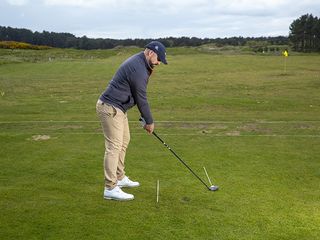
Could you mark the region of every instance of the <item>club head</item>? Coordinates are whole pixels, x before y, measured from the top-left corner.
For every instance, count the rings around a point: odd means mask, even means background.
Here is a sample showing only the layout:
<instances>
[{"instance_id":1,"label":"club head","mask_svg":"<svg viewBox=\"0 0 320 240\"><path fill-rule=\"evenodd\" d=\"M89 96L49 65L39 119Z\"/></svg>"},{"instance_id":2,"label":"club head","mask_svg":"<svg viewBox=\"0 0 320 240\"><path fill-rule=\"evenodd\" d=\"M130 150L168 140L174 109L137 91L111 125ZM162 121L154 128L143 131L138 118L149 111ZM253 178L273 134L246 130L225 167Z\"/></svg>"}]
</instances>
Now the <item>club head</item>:
<instances>
[{"instance_id":1,"label":"club head","mask_svg":"<svg viewBox=\"0 0 320 240\"><path fill-rule=\"evenodd\" d=\"M216 191L220 188L217 186L212 185L212 187L211 185L208 189L211 191Z\"/></svg>"}]
</instances>

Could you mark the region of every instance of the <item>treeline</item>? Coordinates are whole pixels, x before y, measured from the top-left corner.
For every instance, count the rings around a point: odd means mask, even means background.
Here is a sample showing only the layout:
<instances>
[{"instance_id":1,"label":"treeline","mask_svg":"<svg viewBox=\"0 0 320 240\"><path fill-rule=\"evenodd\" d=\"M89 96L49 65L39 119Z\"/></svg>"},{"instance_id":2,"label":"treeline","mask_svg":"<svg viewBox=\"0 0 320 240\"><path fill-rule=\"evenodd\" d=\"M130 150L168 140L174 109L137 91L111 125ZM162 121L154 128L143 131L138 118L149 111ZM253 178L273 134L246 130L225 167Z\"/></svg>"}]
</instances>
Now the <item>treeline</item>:
<instances>
[{"instance_id":1,"label":"treeline","mask_svg":"<svg viewBox=\"0 0 320 240\"><path fill-rule=\"evenodd\" d=\"M290 32L288 37L284 36L272 37L246 37L216 38L178 37L180 38L172 37L153 39L125 39L121 40L117 39L105 39L99 38L95 39L84 36L82 37L77 37L70 33L60 33L44 31L42 32L34 32L30 30L21 28L16 28L0 26L0 41L10 41L23 42L35 45L41 45L61 48L92 49L110 49L119 46L134 46L143 47L149 42L153 40L159 40L167 47L194 46L199 46L205 44L215 44L218 46L232 45L233 46L249 46L256 51L265 51L264 49L274 45L288 45L290 44L295 51L310 52L320 52L320 18L315 17L311 14L306 14L293 21L289 27Z\"/></svg>"},{"instance_id":2,"label":"treeline","mask_svg":"<svg viewBox=\"0 0 320 240\"><path fill-rule=\"evenodd\" d=\"M292 44L293 49L297 51L308 52L313 52L315 51L320 52L320 18L316 17L315 17L311 14L306 14L304 15L303 15L299 18L293 21L291 25L290 26L290 31L289 38Z\"/></svg>"},{"instance_id":3,"label":"treeline","mask_svg":"<svg viewBox=\"0 0 320 240\"><path fill-rule=\"evenodd\" d=\"M283 36L273 37L260 37L256 38L248 37L246 38L242 37L220 38L210 39L212 38L181 37L177 38L175 37L171 37L155 39L126 39L122 40L114 39L104 39L100 38L96 39L85 37L87 36L77 37L75 35L68 33L60 33L44 31L42 32L34 32L28 29L16 28L0 26L0 41L14 41L23 42L35 45L43 45L60 48L93 49L110 49L119 46L133 46L144 47L149 42L153 40L159 40L167 47L192 46L198 46L211 43L222 46L226 45L239 46L243 46L252 41L262 41L267 42L271 45L288 45L288 38Z\"/></svg>"}]
</instances>

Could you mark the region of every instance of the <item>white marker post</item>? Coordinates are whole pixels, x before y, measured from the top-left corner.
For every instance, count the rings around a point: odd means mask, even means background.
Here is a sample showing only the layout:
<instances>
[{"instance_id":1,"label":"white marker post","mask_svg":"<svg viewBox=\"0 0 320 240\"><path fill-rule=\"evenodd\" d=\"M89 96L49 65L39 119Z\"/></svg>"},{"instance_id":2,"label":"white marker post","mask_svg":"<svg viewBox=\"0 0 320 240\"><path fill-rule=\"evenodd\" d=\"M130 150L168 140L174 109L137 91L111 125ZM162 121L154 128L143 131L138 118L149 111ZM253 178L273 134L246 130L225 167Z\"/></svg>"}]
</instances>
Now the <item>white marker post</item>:
<instances>
[{"instance_id":1,"label":"white marker post","mask_svg":"<svg viewBox=\"0 0 320 240\"><path fill-rule=\"evenodd\" d=\"M156 201L158 204L159 200L159 193L160 183L158 179L157 181L157 190Z\"/></svg>"}]
</instances>

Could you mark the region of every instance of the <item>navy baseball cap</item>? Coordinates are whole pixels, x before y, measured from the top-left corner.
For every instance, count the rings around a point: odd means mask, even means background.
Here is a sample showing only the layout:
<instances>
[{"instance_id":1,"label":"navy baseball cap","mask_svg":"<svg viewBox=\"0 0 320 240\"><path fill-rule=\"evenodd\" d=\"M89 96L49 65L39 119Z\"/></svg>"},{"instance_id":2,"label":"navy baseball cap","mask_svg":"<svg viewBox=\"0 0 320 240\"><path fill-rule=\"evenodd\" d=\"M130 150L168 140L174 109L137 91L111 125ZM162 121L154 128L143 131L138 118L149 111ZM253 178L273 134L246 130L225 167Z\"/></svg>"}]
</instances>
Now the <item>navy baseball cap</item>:
<instances>
[{"instance_id":1,"label":"navy baseball cap","mask_svg":"<svg viewBox=\"0 0 320 240\"><path fill-rule=\"evenodd\" d=\"M165 47L161 42L157 41L153 41L149 43L145 46L145 47L153 51L157 54L159 58L162 63L167 64L166 57L166 51Z\"/></svg>"}]
</instances>

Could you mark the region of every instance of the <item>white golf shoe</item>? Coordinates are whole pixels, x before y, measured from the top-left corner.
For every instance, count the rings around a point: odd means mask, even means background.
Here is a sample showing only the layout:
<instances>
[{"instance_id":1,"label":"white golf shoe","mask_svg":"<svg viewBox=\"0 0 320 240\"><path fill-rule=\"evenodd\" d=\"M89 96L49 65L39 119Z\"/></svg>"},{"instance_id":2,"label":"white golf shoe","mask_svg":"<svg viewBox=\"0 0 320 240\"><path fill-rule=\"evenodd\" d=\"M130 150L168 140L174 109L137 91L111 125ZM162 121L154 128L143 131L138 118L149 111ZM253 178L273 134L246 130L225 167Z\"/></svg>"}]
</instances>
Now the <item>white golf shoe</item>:
<instances>
[{"instance_id":1,"label":"white golf shoe","mask_svg":"<svg viewBox=\"0 0 320 240\"><path fill-rule=\"evenodd\" d=\"M117 182L117 186L121 187L119 188L124 187L136 187L140 186L139 182L135 182L130 180L126 175L123 179Z\"/></svg>"},{"instance_id":2,"label":"white golf shoe","mask_svg":"<svg viewBox=\"0 0 320 240\"><path fill-rule=\"evenodd\" d=\"M116 186L116 187L110 190L109 190L106 188L105 187L104 194L104 199L111 200L125 201L132 200L134 199L134 195L123 192L119 186Z\"/></svg>"}]
</instances>

